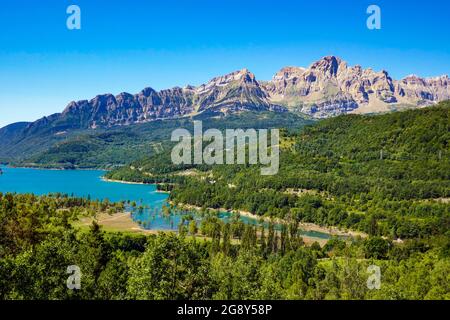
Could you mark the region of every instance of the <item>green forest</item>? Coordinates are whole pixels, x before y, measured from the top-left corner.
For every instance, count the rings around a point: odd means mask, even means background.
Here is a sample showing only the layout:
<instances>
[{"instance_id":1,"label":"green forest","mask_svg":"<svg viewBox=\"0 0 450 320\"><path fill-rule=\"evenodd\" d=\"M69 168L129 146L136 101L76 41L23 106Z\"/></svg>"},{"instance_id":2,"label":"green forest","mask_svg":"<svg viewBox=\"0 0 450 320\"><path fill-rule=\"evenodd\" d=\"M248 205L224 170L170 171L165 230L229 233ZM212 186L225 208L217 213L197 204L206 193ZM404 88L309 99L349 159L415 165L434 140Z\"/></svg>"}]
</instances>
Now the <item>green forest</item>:
<instances>
[{"instance_id":1,"label":"green forest","mask_svg":"<svg viewBox=\"0 0 450 320\"><path fill-rule=\"evenodd\" d=\"M42 196L5 194L0 196L0 299L249 299L450 299L450 243L448 235L408 240L401 245L394 245L390 240L380 237L361 238L348 241L333 239L322 247L316 243L306 247L289 225L277 234L271 226L267 231L257 230L256 226L222 223L213 216L207 216L198 230L192 223L181 225L179 234L161 233L157 235L141 235L104 232L95 221L89 229L77 229L72 224L79 216L93 215L101 211L117 212L124 204L96 202L59 195ZM71 290L66 287L67 269L71 265L78 265L82 273L80 290ZM381 269L381 285L379 289L369 289L370 274L367 269L372 264ZM197 234L209 236L201 239Z\"/></svg>"},{"instance_id":2,"label":"green forest","mask_svg":"<svg viewBox=\"0 0 450 320\"><path fill-rule=\"evenodd\" d=\"M199 116L176 119L157 120L152 122L105 128L68 130L64 125L48 128L40 128L28 136L8 136L4 139L0 139L0 163L6 163L17 166L44 168L80 169L93 168L109 169L127 164L131 161L157 154L169 144L171 132L180 127L191 128L194 120L201 120L206 116L198 115ZM268 112L243 112L238 114L231 114L221 118L208 118L204 120L205 128L273 128L279 126L287 128L298 128L313 122L303 116L288 112L284 113Z\"/></svg>"},{"instance_id":3,"label":"green forest","mask_svg":"<svg viewBox=\"0 0 450 320\"><path fill-rule=\"evenodd\" d=\"M107 178L161 184L160 189L171 191L170 200L176 203L189 204L205 208L221 208L247 211L262 216L308 222L326 226L335 226L362 231L370 235L406 239L420 238L443 234L450 230L450 221L448 199L450 195L450 162L449 145L450 137L449 122L450 103L446 102L437 107L373 116L348 115L325 120L313 125L305 127L298 132L284 131L281 141L280 168L278 174L271 176L261 176L257 165L218 165L214 166L198 165L172 165L168 151L107 173ZM190 174L182 174L188 170Z\"/></svg>"}]
</instances>

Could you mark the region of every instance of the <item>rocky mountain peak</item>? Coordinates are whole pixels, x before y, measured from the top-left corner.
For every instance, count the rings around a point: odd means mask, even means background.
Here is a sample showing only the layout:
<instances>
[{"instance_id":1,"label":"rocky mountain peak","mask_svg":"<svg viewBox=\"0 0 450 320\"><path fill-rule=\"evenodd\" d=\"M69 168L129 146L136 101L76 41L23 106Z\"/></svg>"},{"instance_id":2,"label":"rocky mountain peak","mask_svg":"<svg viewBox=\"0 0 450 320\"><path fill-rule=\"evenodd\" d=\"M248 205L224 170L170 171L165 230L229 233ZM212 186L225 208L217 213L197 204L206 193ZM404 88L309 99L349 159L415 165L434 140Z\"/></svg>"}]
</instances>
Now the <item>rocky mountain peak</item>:
<instances>
[{"instance_id":1,"label":"rocky mountain peak","mask_svg":"<svg viewBox=\"0 0 450 320\"><path fill-rule=\"evenodd\" d=\"M245 68L241 70L240 70L237 76L240 81L252 83L256 83L256 79L254 74L247 69Z\"/></svg>"},{"instance_id":2,"label":"rocky mountain peak","mask_svg":"<svg viewBox=\"0 0 450 320\"><path fill-rule=\"evenodd\" d=\"M80 100L78 101L73 101L69 103L63 111L62 114L75 113L81 112L86 109L91 107L89 104L88 100Z\"/></svg>"},{"instance_id":3,"label":"rocky mountain peak","mask_svg":"<svg viewBox=\"0 0 450 320\"><path fill-rule=\"evenodd\" d=\"M252 73L247 69L242 69L219 77L215 77L205 84L203 84L195 88L195 93L201 95L206 93L209 91L216 89L220 89L221 87L225 87L229 85L234 83L249 84L258 85L255 77L253 73Z\"/></svg>"},{"instance_id":4,"label":"rocky mountain peak","mask_svg":"<svg viewBox=\"0 0 450 320\"><path fill-rule=\"evenodd\" d=\"M141 92L137 95L145 96L143 97L148 97L156 94L157 92L157 91L150 87L148 87L141 90Z\"/></svg>"},{"instance_id":5,"label":"rocky mountain peak","mask_svg":"<svg viewBox=\"0 0 450 320\"><path fill-rule=\"evenodd\" d=\"M336 76L340 67L346 67L346 64L342 65L343 60L339 58L334 56L327 56L314 63L310 66L310 70L318 71L319 72L324 74L328 76Z\"/></svg>"},{"instance_id":6,"label":"rocky mountain peak","mask_svg":"<svg viewBox=\"0 0 450 320\"><path fill-rule=\"evenodd\" d=\"M297 78L302 76L306 69L307 68L288 66L290 67L285 67L283 68L274 75L272 80L275 81L279 81L288 80L293 78Z\"/></svg>"},{"instance_id":7,"label":"rocky mountain peak","mask_svg":"<svg viewBox=\"0 0 450 320\"><path fill-rule=\"evenodd\" d=\"M450 89L448 76L444 76L432 78L422 78L415 76L410 76L398 81L392 79L386 70L376 71L370 68L364 69L359 65L349 67L345 61L335 56L327 56L312 64L307 69L296 67L285 67L275 74L272 80L264 84L264 88L272 102L293 108L319 118L326 117L352 112L362 113L383 112L390 110L398 105L412 107L417 106L430 105L450 98Z\"/></svg>"}]
</instances>

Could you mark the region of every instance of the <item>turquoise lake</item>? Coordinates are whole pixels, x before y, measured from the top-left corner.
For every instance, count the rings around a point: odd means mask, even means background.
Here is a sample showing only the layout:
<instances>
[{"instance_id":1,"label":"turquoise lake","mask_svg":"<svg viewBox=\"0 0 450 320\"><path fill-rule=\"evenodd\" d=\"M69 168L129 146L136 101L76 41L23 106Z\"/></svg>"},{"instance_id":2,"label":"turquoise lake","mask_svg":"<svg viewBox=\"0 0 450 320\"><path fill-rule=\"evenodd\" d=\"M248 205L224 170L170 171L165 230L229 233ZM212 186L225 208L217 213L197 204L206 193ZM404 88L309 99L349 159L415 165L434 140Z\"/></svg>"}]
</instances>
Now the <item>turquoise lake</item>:
<instances>
[{"instance_id":1,"label":"turquoise lake","mask_svg":"<svg viewBox=\"0 0 450 320\"><path fill-rule=\"evenodd\" d=\"M166 202L168 194L156 192L156 185L130 184L102 181L105 171L99 170L50 170L23 168L13 168L4 166L0 166L3 172L0 176L0 192L4 193L8 192L17 193L33 193L37 195L43 195L51 193L61 193L79 197L89 197L92 199L102 200L107 199L113 202L126 201L128 200L136 202L138 206L145 207L140 210L136 209L132 210L132 216L135 221L140 221L144 228L154 230L177 230L181 219L182 214L178 214L174 215L169 218L165 217L161 214L162 207ZM302 235L323 239L331 238L330 234L312 231L301 231ZM259 223L255 220L247 217L240 217L245 223L254 224ZM220 212L219 217L224 220L228 220L232 214L225 212Z\"/></svg>"}]
</instances>

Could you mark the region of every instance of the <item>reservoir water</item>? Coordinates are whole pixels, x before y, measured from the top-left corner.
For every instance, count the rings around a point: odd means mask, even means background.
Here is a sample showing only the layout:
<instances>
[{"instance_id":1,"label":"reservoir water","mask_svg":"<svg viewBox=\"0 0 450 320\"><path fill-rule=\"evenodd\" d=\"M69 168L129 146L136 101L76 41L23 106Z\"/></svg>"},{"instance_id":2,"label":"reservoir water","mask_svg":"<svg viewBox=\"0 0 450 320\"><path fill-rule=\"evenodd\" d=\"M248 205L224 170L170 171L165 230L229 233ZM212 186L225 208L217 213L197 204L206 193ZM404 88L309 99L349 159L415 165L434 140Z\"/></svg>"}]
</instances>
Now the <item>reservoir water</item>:
<instances>
[{"instance_id":1,"label":"reservoir water","mask_svg":"<svg viewBox=\"0 0 450 320\"><path fill-rule=\"evenodd\" d=\"M182 214L175 214L169 218L162 216L162 207L166 202L168 194L157 192L155 185L117 183L104 181L102 177L106 171L98 170L52 170L21 168L15 168L0 166L3 172L0 176L0 193L32 193L38 195L45 195L51 193L60 193L78 197L87 197L91 199L102 200L107 199L113 202L126 201L136 202L138 209L131 210L133 219L141 223L144 228L155 230L177 230ZM331 238L329 234L315 231L302 231L302 235L323 239ZM246 223L255 224L259 222L254 219L242 216L241 219ZM227 220L231 217L231 213L223 212L218 215L222 220Z\"/></svg>"}]
</instances>

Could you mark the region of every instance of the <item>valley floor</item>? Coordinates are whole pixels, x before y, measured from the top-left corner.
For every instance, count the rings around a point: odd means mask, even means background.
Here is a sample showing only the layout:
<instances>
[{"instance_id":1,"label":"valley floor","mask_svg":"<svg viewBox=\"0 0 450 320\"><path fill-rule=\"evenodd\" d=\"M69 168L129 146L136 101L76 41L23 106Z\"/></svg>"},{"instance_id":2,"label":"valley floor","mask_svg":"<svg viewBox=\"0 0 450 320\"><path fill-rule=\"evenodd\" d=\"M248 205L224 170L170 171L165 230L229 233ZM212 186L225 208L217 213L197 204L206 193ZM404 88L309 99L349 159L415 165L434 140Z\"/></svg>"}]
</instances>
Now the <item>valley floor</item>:
<instances>
[{"instance_id":1,"label":"valley floor","mask_svg":"<svg viewBox=\"0 0 450 320\"><path fill-rule=\"evenodd\" d=\"M115 232L136 233L153 234L157 233L157 230L146 230L142 228L139 224L132 219L130 212L122 212L113 214L103 213L99 213L96 218L96 222L103 227L104 231ZM75 223L75 226L82 227L89 227L92 223L95 218L91 217L82 217L79 221Z\"/></svg>"}]
</instances>

